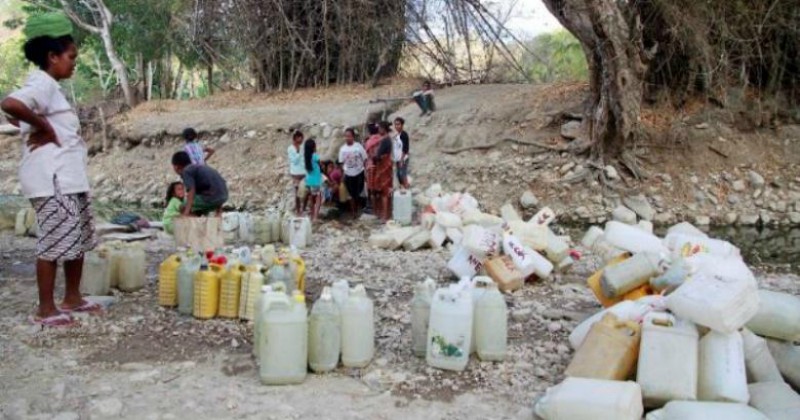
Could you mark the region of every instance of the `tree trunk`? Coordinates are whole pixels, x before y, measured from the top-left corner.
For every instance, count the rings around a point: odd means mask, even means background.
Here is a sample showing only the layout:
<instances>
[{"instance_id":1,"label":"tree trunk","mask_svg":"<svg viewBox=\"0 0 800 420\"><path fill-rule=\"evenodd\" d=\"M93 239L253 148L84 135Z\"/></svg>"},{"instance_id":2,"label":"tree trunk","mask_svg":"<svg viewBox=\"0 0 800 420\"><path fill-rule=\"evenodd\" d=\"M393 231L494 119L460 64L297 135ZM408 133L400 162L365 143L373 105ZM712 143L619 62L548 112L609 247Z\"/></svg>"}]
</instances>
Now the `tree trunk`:
<instances>
[{"instance_id":1,"label":"tree trunk","mask_svg":"<svg viewBox=\"0 0 800 420\"><path fill-rule=\"evenodd\" d=\"M104 19L100 34L102 40L109 60L118 77L126 103L130 107L135 106L128 79L126 66L117 55L111 36L110 27L110 22Z\"/></svg>"},{"instance_id":2,"label":"tree trunk","mask_svg":"<svg viewBox=\"0 0 800 420\"><path fill-rule=\"evenodd\" d=\"M209 59L207 69L208 92L209 96L213 95L213 61L210 57Z\"/></svg>"},{"instance_id":3,"label":"tree trunk","mask_svg":"<svg viewBox=\"0 0 800 420\"><path fill-rule=\"evenodd\" d=\"M589 68L590 97L585 111L584 126L594 156L598 158L616 158L641 135L640 114L646 72L645 55L642 40L642 29L638 14L633 6L613 0L543 0L552 14L581 42Z\"/></svg>"},{"instance_id":4,"label":"tree trunk","mask_svg":"<svg viewBox=\"0 0 800 420\"><path fill-rule=\"evenodd\" d=\"M146 88L146 100L151 102L152 98L153 83L154 71L154 67L152 61L147 61Z\"/></svg>"}]
</instances>

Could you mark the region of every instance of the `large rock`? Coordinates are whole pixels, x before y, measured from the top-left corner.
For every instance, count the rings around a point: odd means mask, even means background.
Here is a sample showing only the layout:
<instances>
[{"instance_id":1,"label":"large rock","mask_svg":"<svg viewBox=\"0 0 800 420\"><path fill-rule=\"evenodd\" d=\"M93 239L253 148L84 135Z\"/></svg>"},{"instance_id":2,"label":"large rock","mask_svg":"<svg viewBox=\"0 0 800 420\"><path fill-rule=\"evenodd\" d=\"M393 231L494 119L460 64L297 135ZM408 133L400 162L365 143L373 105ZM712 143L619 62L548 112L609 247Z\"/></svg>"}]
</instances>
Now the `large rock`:
<instances>
[{"instance_id":1,"label":"large rock","mask_svg":"<svg viewBox=\"0 0 800 420\"><path fill-rule=\"evenodd\" d=\"M582 133L581 129L581 125L582 125L580 121L570 121L562 125L561 130L561 136L565 138L570 140L578 138Z\"/></svg>"},{"instance_id":2,"label":"large rock","mask_svg":"<svg viewBox=\"0 0 800 420\"><path fill-rule=\"evenodd\" d=\"M640 217L645 220L651 221L654 217L656 213L644 195L639 194L635 196L630 196L623 198L623 204L634 212Z\"/></svg>"}]
</instances>

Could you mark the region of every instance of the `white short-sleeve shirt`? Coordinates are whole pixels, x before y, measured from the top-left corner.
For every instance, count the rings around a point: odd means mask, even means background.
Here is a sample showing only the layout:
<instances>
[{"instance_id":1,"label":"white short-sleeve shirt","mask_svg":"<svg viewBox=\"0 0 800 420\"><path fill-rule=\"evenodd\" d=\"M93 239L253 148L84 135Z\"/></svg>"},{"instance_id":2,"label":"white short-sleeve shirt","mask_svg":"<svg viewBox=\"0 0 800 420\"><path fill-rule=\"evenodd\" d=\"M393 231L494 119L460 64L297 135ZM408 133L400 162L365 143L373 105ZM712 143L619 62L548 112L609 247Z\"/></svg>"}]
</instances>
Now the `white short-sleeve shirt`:
<instances>
[{"instance_id":1,"label":"white short-sleeve shirt","mask_svg":"<svg viewBox=\"0 0 800 420\"><path fill-rule=\"evenodd\" d=\"M353 145L344 144L340 149L339 156L339 162L343 164L345 176L352 177L357 176L364 171L364 161L368 158L366 151L360 143L353 143Z\"/></svg>"},{"instance_id":2,"label":"white short-sleeve shirt","mask_svg":"<svg viewBox=\"0 0 800 420\"><path fill-rule=\"evenodd\" d=\"M22 102L35 113L45 117L53 128L61 146L49 143L32 151L26 143L31 130L30 125L20 121L20 127L22 138L22 158L18 172L23 194L28 198L46 197L54 195L54 176L57 176L62 194L75 194L89 191L87 168L88 157L86 144L80 135L80 124L76 112L66 99L57 81L44 71L36 70L30 74L22 87L8 96Z\"/></svg>"}]
</instances>

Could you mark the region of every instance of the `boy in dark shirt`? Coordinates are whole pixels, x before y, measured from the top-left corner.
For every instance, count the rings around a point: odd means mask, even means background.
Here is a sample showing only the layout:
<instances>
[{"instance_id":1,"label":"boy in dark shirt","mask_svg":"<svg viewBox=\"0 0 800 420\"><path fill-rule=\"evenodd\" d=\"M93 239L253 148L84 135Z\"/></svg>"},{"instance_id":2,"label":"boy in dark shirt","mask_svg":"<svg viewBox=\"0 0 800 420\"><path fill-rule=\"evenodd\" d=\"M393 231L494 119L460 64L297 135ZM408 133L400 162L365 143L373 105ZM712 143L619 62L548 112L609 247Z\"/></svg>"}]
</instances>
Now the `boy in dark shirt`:
<instances>
[{"instance_id":1,"label":"boy in dark shirt","mask_svg":"<svg viewBox=\"0 0 800 420\"><path fill-rule=\"evenodd\" d=\"M203 216L213 212L218 216L221 214L222 207L229 197L226 182L217 171L206 165L198 165L192 164L190 157L184 150L174 154L171 162L176 173L181 176L185 189L185 205L181 215L186 216L192 215Z\"/></svg>"},{"instance_id":2,"label":"boy in dark shirt","mask_svg":"<svg viewBox=\"0 0 800 420\"><path fill-rule=\"evenodd\" d=\"M402 152L399 160L396 164L397 177L400 184L404 189L408 189L410 185L408 181L408 167L409 163L410 141L408 133L404 129L404 119L398 116L394 121L394 127L401 144Z\"/></svg>"}]
</instances>

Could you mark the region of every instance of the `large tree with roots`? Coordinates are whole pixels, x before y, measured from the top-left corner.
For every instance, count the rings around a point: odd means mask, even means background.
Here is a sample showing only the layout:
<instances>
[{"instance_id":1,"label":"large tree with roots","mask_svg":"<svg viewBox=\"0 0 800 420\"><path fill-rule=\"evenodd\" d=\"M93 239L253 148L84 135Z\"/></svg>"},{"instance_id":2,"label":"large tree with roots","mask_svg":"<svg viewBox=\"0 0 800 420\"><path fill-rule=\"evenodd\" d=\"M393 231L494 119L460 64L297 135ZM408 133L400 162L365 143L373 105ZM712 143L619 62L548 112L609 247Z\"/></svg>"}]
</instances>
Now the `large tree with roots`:
<instances>
[{"instance_id":1,"label":"large tree with roots","mask_svg":"<svg viewBox=\"0 0 800 420\"><path fill-rule=\"evenodd\" d=\"M640 119L642 99L663 91L679 106L689 95L700 95L718 106L726 106L726 91L732 86L749 89L759 98L770 96L792 106L797 103L800 96L800 12L795 0L714 0L699 2L692 0L543 0L550 11L581 43L589 68L590 99L586 102L584 125L586 140L583 144L598 159L621 159L631 166L629 149L643 134Z\"/></svg>"}]
</instances>

